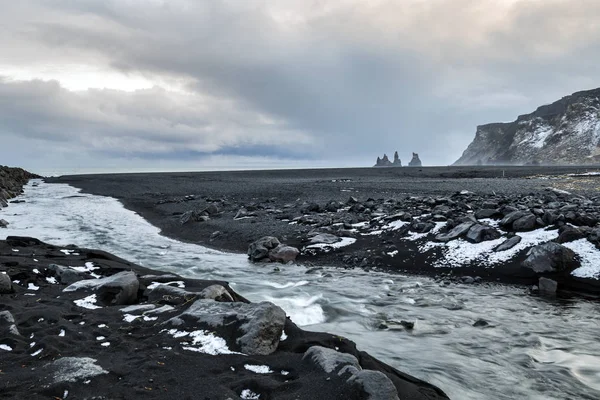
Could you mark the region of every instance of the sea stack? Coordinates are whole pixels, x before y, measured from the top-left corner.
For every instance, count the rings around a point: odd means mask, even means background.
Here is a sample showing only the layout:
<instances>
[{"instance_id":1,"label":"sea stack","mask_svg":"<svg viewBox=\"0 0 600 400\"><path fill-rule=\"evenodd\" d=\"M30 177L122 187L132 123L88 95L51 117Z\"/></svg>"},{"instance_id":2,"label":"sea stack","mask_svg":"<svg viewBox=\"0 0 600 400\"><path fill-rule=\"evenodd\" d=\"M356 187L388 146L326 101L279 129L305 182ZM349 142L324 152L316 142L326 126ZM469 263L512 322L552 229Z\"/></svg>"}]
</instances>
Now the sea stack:
<instances>
[{"instance_id":1,"label":"sea stack","mask_svg":"<svg viewBox=\"0 0 600 400\"><path fill-rule=\"evenodd\" d=\"M418 153L414 153L413 151L412 156L412 158L408 165L411 166L415 166L419 167L422 166L422 163L419 157Z\"/></svg>"},{"instance_id":2,"label":"sea stack","mask_svg":"<svg viewBox=\"0 0 600 400\"><path fill-rule=\"evenodd\" d=\"M383 158L378 157L376 163L373 167L401 167L402 165L398 155L398 154L397 150L394 154L394 162L390 161L386 153L385 155L384 153Z\"/></svg>"}]
</instances>

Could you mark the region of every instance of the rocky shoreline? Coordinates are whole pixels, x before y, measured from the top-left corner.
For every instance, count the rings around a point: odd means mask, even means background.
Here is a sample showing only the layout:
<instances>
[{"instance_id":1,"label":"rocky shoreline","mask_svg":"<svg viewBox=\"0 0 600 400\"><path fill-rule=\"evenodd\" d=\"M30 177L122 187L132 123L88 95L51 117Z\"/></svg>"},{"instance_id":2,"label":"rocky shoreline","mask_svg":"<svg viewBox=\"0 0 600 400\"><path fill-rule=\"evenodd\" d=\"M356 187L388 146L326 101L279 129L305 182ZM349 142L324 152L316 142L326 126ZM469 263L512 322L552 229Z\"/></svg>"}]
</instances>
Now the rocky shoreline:
<instances>
[{"instance_id":1,"label":"rocky shoreline","mask_svg":"<svg viewBox=\"0 0 600 400\"><path fill-rule=\"evenodd\" d=\"M600 199L595 192L598 175L573 168L510 168L504 169L480 168L402 169L295 171L260 171L211 173L106 175L56 178L49 181L70 183L90 193L113 196L157 226L168 236L229 251L246 252L251 244L263 236L272 236L287 246L286 256L278 261L290 261L293 247L298 250L296 261L304 265L330 265L346 268L356 267L434 276L443 284L497 282L535 286L545 292L568 291L600 295L600 282L593 266L599 244ZM265 259L279 259L267 251Z\"/></svg>"},{"instance_id":2,"label":"rocky shoreline","mask_svg":"<svg viewBox=\"0 0 600 400\"><path fill-rule=\"evenodd\" d=\"M4 208L8 206L10 200L22 193L23 186L31 179L40 178L40 176L31 173L20 168L9 167L0 165L0 211ZM0 228L7 226L8 222L2 218L0 213Z\"/></svg>"},{"instance_id":3,"label":"rocky shoreline","mask_svg":"<svg viewBox=\"0 0 600 400\"><path fill-rule=\"evenodd\" d=\"M102 251L79 248L75 246L59 247L46 244L32 238L10 237L0 243L0 398L78 398L83 399L144 398L267 399L398 399L447 399L440 389L396 370L361 351L348 339L330 334L304 331L296 326L279 307L267 302L250 303L231 289L226 282L188 279L143 268Z\"/></svg>"}]
</instances>

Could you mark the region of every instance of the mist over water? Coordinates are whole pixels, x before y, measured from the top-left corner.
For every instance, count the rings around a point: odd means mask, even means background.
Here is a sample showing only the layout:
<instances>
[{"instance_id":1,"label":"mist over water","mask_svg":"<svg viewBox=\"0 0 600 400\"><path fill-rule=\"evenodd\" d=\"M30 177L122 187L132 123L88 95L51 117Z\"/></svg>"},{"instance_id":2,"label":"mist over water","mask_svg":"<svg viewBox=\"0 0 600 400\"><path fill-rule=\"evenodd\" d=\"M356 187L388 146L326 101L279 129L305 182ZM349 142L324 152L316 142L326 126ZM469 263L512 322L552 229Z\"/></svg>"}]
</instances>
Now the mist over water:
<instances>
[{"instance_id":1,"label":"mist over water","mask_svg":"<svg viewBox=\"0 0 600 400\"><path fill-rule=\"evenodd\" d=\"M277 273L271 265L249 263L245 255L226 253L160 236L159 230L112 198L83 194L69 185L41 183L37 188L28 184L22 197L27 203L12 204L0 214L11 225L0 231L0 240L10 235L31 236L56 245L76 244L81 247L99 248L144 266L193 278L227 280L237 292L253 301L270 301L282 307L295 322L308 330L331 332L355 341L360 348L400 370L439 385L452 399L600 399L600 343L598 339L600 303L581 299L553 300L530 296L524 288L497 286L490 287L467 285L442 286L427 278L357 270L344 270L327 267L309 274L303 265L282 265ZM481 317L490 323L488 327L474 327L473 323ZM403 329L400 320L415 322L413 331Z\"/></svg>"}]
</instances>

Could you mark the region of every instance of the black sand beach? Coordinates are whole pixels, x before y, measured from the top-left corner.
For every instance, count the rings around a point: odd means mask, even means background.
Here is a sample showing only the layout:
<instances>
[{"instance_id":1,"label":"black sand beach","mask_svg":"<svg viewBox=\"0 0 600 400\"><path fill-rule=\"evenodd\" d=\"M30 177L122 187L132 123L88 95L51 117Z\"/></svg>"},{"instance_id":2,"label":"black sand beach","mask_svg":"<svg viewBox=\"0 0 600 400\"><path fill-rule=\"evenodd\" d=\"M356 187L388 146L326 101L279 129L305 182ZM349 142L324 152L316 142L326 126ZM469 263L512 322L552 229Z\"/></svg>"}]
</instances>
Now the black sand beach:
<instances>
[{"instance_id":1,"label":"black sand beach","mask_svg":"<svg viewBox=\"0 0 600 400\"><path fill-rule=\"evenodd\" d=\"M275 236L285 243L302 249L308 243L310 232L327 232L341 236L355 235L357 242L350 246L327 252L302 252L297 261L309 264L372 268L444 277L447 272L452 280L460 277L431 265L432 254L424 255L410 242L397 240L409 230L370 236L350 232L354 224L363 222L375 229L377 219L408 211L411 218L421 217L419 221L430 222L432 209L442 204L450 205L443 217L457 224L461 218L491 203L506 214L516 205L525 208L532 198L538 198L555 190L568 192L569 196L595 196L600 182L597 176L574 176L596 170L589 167L405 167L395 168L330 169L137 174L77 175L45 179L51 183L67 183L89 193L114 197L162 230L166 236L222 250L245 253L250 243L264 236ZM538 276L520 268L523 256L501 268L482 269L477 265L461 267L460 275L475 276L487 281L535 285ZM214 213L207 212L202 222L181 223L185 212L206 210L214 204ZM570 282L570 289L596 292L596 287L589 287L590 281ZM395 257L386 256L392 251L398 252ZM498 211L496 218L504 216Z\"/></svg>"}]
</instances>

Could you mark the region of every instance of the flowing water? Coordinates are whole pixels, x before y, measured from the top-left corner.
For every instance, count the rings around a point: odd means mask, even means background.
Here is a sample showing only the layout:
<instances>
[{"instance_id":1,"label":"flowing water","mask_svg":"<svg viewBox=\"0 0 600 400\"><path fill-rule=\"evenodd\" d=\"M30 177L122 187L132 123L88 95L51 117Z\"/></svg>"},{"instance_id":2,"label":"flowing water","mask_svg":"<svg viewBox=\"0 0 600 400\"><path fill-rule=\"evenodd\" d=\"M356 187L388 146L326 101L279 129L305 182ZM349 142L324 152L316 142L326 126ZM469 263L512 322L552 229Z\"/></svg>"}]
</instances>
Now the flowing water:
<instances>
[{"instance_id":1,"label":"flowing water","mask_svg":"<svg viewBox=\"0 0 600 400\"><path fill-rule=\"evenodd\" d=\"M600 399L600 303L583 299L551 300L529 295L524 288L463 285L442 286L430 279L392 274L327 268L311 273L302 265L284 265L276 273L270 265L251 265L244 255L225 253L163 237L156 228L112 198L83 194L69 185L40 183L37 187L28 184L22 197L27 203L13 204L0 215L11 223L9 228L0 231L0 240L9 235L32 236L56 245L75 244L82 247L102 249L144 266L180 274L186 277L227 280L237 292L253 301L269 300L282 307L295 322L308 330L333 332L355 341L360 348L398 369L440 386L452 399ZM401 328L400 320L416 322L412 332ZM486 327L474 327L473 323L481 317L491 324ZM380 329L381 321L387 321L388 329Z\"/></svg>"}]
</instances>

